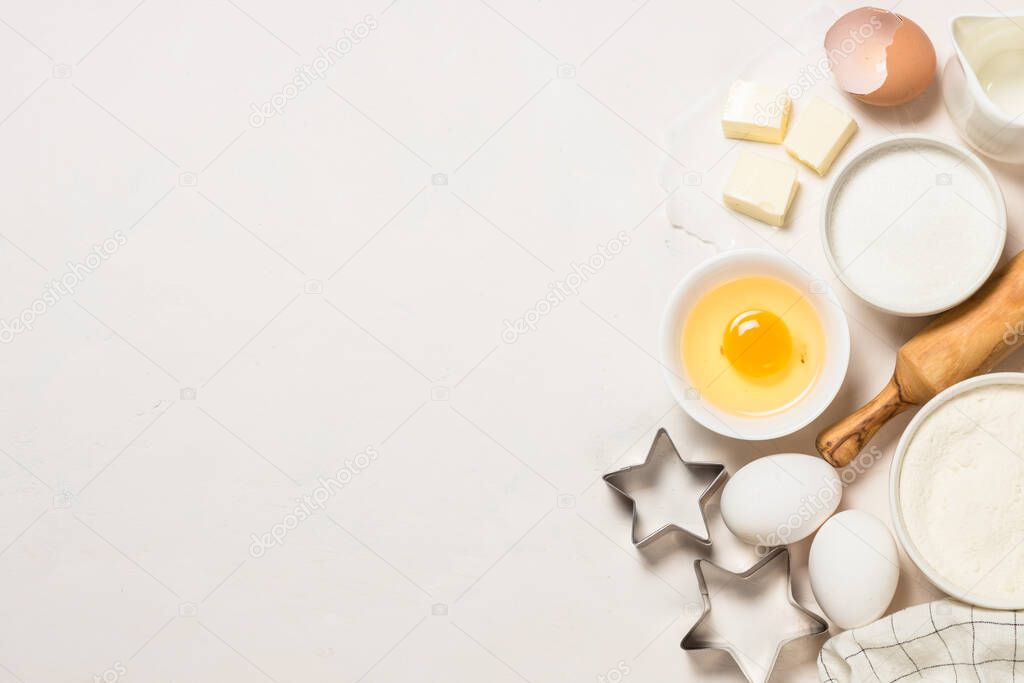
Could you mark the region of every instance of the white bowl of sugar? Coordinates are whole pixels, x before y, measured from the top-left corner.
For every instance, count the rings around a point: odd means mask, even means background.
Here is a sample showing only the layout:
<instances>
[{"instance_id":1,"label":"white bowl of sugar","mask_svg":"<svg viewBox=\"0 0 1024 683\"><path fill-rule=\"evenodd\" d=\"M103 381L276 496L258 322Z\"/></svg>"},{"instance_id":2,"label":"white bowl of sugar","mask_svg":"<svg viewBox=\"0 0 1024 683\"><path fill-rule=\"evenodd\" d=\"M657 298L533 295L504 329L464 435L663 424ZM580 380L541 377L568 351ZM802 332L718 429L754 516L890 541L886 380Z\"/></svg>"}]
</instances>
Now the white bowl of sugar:
<instances>
[{"instance_id":1,"label":"white bowl of sugar","mask_svg":"<svg viewBox=\"0 0 1024 683\"><path fill-rule=\"evenodd\" d=\"M875 308L901 316L926 316L944 311L964 301L986 281L998 263L1006 240L1006 212L1002 193L992 173L976 155L964 148L933 137L921 135L898 135L880 141L860 151L840 170L828 192L820 217L823 248L833 270L848 289Z\"/></svg>"}]
</instances>

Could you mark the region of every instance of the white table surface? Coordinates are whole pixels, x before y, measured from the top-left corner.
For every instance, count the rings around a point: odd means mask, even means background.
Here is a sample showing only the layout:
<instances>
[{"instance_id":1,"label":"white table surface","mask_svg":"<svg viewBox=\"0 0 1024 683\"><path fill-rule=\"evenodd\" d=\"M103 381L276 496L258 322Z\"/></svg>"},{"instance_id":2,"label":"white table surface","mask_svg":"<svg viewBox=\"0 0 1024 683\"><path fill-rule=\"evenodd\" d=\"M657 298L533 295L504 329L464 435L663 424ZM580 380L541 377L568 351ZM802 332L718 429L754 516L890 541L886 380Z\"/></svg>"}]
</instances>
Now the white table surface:
<instances>
[{"instance_id":1,"label":"white table surface","mask_svg":"<svg viewBox=\"0 0 1024 683\"><path fill-rule=\"evenodd\" d=\"M629 516L598 476L643 457L657 427L666 426L688 457L725 461L732 471L761 452L811 451L815 431L872 395L892 372L893 350L920 324L874 314L847 296L856 319L850 377L832 410L797 436L755 447L714 437L688 420L670 397L654 358L660 306L676 280L715 250L668 225L656 176L668 124L762 49L786 49L782 36L802 2L555 1L455 0L280 3L263 0L129 0L97 4L3 2L0 8L0 188L0 318L34 318L0 347L0 683L46 681L612 681L741 680L727 657L678 648L700 607L691 561L708 554L675 537L639 552L629 544ZM528 314L550 289L622 230L630 245L514 342L503 339L504 322ZM882 459L847 490L843 504L887 517L887 464L906 416L881 432ZM349 29L367 35L265 122L251 115ZM904 0L898 9L921 23L946 56L949 3ZM713 558L738 569L752 562L753 550L730 538L712 502ZM324 506L291 525L297 502L346 465ZM905 558L895 609L933 595ZM783 658L777 680L815 681L812 650ZM793 546L796 596L810 608L805 543ZM291 528L262 553L252 541L288 520ZM111 236L115 247L85 270L76 265ZM797 235L793 254L819 252L816 235ZM47 283L67 277L75 289L54 297ZM987 2L963 2L958 11L993 11Z\"/></svg>"}]
</instances>

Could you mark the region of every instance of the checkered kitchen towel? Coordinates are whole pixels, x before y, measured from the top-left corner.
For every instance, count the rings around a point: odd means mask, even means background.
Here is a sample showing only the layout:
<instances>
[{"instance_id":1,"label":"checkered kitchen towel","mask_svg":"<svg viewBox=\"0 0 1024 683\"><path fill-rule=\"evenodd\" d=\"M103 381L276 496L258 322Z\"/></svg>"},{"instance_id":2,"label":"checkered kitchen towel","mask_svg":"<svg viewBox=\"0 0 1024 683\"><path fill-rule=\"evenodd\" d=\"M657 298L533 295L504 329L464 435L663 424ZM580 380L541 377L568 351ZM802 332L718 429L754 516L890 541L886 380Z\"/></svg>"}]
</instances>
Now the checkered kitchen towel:
<instances>
[{"instance_id":1,"label":"checkered kitchen towel","mask_svg":"<svg viewBox=\"0 0 1024 683\"><path fill-rule=\"evenodd\" d=\"M931 683L962 682L998 683L1018 681L1024 683L1024 612L995 611L972 607L948 599L907 608L866 626L841 633L826 641L817 660L821 683L882 683L924 681Z\"/></svg>"}]
</instances>

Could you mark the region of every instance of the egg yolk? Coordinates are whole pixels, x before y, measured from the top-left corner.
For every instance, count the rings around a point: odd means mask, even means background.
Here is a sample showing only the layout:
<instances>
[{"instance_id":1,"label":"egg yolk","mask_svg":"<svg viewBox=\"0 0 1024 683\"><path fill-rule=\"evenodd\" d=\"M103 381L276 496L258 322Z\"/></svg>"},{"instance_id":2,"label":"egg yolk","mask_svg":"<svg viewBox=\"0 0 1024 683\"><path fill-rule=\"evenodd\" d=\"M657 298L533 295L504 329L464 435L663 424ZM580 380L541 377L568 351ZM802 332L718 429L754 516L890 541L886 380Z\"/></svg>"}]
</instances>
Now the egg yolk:
<instances>
[{"instance_id":1,"label":"egg yolk","mask_svg":"<svg viewBox=\"0 0 1024 683\"><path fill-rule=\"evenodd\" d=\"M724 335L722 351L729 362L739 373L751 377L765 377L773 374L784 368L789 363L793 350L792 339L788 328L778 316L770 312L755 309L746 311L734 317L728 325Z\"/></svg>"}]
</instances>

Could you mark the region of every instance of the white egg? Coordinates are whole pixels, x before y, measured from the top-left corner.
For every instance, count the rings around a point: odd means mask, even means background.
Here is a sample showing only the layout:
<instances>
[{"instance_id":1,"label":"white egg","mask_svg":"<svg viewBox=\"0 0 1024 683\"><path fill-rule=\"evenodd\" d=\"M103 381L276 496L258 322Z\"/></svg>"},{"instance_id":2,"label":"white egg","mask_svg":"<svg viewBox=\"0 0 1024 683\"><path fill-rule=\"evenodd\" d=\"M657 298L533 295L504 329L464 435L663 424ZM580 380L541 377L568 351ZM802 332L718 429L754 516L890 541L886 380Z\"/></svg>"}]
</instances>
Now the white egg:
<instances>
[{"instance_id":1,"label":"white egg","mask_svg":"<svg viewBox=\"0 0 1024 683\"><path fill-rule=\"evenodd\" d=\"M757 459L738 470L728 481L722 493L721 510L723 520L732 533L748 543L766 546L776 546L795 542L807 537L838 508L842 493L842 483L834 468L821 458L798 454L778 454Z\"/></svg>"},{"instance_id":2,"label":"white egg","mask_svg":"<svg viewBox=\"0 0 1024 683\"><path fill-rule=\"evenodd\" d=\"M827 616L840 628L849 629L867 625L882 616L892 600L899 578L899 561L896 544L886 525L876 517L860 510L847 510L833 516L821 527L812 544L808 562L810 583L816 600Z\"/></svg>"}]
</instances>

